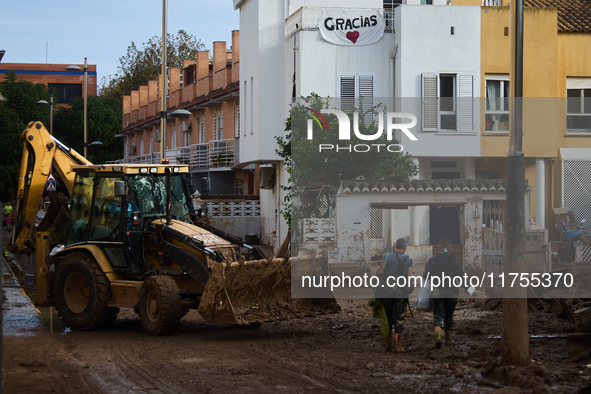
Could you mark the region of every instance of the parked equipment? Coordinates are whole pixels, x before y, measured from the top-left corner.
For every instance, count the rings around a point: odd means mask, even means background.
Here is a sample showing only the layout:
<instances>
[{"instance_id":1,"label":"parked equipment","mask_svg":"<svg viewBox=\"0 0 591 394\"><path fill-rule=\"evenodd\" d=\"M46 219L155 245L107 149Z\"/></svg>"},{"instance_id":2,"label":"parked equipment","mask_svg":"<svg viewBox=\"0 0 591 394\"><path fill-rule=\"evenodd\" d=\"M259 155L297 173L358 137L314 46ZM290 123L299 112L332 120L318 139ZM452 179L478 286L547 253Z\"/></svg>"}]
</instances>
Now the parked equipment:
<instances>
[{"instance_id":1,"label":"parked equipment","mask_svg":"<svg viewBox=\"0 0 591 394\"><path fill-rule=\"evenodd\" d=\"M189 193L188 166L168 165L95 165L51 136L40 122L31 122L22 135L24 146L19 179L15 225L12 240L8 247L13 253L36 253L37 306L54 306L65 325L75 330L99 329L114 321L121 307L133 308L139 313L144 330L151 335L172 334L188 309L197 309L206 320L220 324L248 324L294 315L338 311L335 299L315 300L292 300L290 296L291 258L265 258L259 249L243 243L241 239L205 224L194 210ZM51 170L59 175L57 191L48 193L51 203L43 221L35 230L34 222ZM327 265L327 259L314 257L314 264ZM248 252L240 255L240 246Z\"/></svg>"}]
</instances>

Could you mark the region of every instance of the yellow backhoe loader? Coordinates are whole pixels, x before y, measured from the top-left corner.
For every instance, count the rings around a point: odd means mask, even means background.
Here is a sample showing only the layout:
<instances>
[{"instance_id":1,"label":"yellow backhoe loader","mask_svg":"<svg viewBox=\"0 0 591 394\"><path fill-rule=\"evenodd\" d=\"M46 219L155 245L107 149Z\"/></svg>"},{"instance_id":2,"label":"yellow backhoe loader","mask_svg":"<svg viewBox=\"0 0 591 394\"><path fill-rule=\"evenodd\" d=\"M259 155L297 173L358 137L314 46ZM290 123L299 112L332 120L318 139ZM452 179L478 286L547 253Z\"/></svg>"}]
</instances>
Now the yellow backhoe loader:
<instances>
[{"instance_id":1,"label":"yellow backhoe loader","mask_svg":"<svg viewBox=\"0 0 591 394\"><path fill-rule=\"evenodd\" d=\"M90 330L102 328L115 320L120 308L133 308L139 313L145 332L152 335L172 334L178 327L180 320L189 309L196 309L207 321L219 324L244 325L281 318L339 311L334 298L318 299L291 299L291 265L299 258L265 258L257 248L244 244L240 238L232 236L203 222L194 210L189 194L188 167L180 165L94 165L50 135L40 122L31 122L21 136L24 144L19 181L14 231L8 249L14 253L36 253L37 306L55 306L63 324L75 330ZM313 266L320 273L327 273L327 255L301 257L304 266ZM43 221L35 229L35 220L39 204L44 194L48 194L51 203ZM52 171L58 175L60 184L55 192L46 192L48 177Z\"/></svg>"}]
</instances>

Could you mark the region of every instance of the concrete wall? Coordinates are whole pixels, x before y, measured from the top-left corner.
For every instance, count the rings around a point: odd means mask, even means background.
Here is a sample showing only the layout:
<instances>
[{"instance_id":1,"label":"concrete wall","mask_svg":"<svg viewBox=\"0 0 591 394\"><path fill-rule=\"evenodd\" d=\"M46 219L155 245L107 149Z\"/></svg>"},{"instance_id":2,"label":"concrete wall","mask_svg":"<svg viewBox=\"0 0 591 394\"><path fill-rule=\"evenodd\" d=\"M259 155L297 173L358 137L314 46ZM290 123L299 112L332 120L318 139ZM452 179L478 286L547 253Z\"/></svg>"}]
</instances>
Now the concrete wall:
<instances>
[{"instance_id":1,"label":"concrete wall","mask_svg":"<svg viewBox=\"0 0 591 394\"><path fill-rule=\"evenodd\" d=\"M274 136L283 133L284 124L287 111L287 102L289 98L279 86L283 86L286 77L284 64L285 52L284 23L284 3L272 0L245 1L240 9L241 31L242 43L240 49L240 78L241 94L240 105L241 125L245 126L240 142L240 162L277 160Z\"/></svg>"},{"instance_id":2,"label":"concrete wall","mask_svg":"<svg viewBox=\"0 0 591 394\"><path fill-rule=\"evenodd\" d=\"M480 91L480 41L478 32L480 31L480 7L402 5L396 8L395 17L395 43L397 50L395 61L395 96L405 98L421 97L421 74L426 72L435 73L445 73L461 75L471 75L475 78L474 95L477 96ZM403 145L410 154L416 157L447 156L458 157L476 157L480 155L480 138L477 131L470 133L452 133L422 132L421 109L421 100L405 100L402 111L414 113L418 119L418 123L414 130L418 141L411 141L404 136L401 140ZM454 35L450 35L452 25L454 29Z\"/></svg>"}]
</instances>

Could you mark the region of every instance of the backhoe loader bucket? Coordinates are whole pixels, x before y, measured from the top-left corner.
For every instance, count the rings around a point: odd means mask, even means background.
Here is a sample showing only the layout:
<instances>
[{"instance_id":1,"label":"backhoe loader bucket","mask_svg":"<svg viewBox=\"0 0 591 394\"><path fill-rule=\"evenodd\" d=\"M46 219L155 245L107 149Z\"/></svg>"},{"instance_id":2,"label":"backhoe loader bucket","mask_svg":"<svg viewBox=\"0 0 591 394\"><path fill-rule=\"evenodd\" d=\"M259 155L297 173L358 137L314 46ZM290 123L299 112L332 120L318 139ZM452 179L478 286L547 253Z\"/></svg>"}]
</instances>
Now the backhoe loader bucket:
<instances>
[{"instance_id":1,"label":"backhoe loader bucket","mask_svg":"<svg viewBox=\"0 0 591 394\"><path fill-rule=\"evenodd\" d=\"M243 325L338 312L340 308L331 293L327 298L292 298L291 290L292 286L292 270L298 270L302 267L306 267L306 272L310 272L310 266L317 272L328 272L328 260L326 254L287 258L270 259L241 262L228 262L216 263L212 268L212 273L206 285L198 310L203 318L213 323L231 325Z\"/></svg>"}]
</instances>

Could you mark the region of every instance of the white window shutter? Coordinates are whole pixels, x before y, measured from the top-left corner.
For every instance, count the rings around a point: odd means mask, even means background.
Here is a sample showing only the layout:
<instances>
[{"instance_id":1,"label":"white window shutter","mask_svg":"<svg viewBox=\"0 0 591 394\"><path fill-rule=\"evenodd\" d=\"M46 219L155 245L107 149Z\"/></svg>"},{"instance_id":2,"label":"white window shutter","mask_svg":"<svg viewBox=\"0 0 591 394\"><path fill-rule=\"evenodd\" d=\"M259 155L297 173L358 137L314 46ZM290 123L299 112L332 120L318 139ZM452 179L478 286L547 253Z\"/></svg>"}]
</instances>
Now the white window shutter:
<instances>
[{"instance_id":1,"label":"white window shutter","mask_svg":"<svg viewBox=\"0 0 591 394\"><path fill-rule=\"evenodd\" d=\"M438 91L438 75L435 73L422 73L422 129L424 131L438 131L439 129Z\"/></svg>"},{"instance_id":2,"label":"white window shutter","mask_svg":"<svg viewBox=\"0 0 591 394\"><path fill-rule=\"evenodd\" d=\"M474 77L471 75L459 75L458 104L458 131L474 131L474 108L475 108L473 96L474 92Z\"/></svg>"},{"instance_id":3,"label":"white window shutter","mask_svg":"<svg viewBox=\"0 0 591 394\"><path fill-rule=\"evenodd\" d=\"M374 84L373 75L359 75L359 88L360 106L362 110L366 111L370 111L373 106L374 88ZM368 113L365 117L365 122L368 126L373 120L373 113Z\"/></svg>"},{"instance_id":4,"label":"white window shutter","mask_svg":"<svg viewBox=\"0 0 591 394\"><path fill-rule=\"evenodd\" d=\"M355 108L355 96L356 98L355 79L356 79L355 75L340 75L340 106L342 111L349 112L353 112Z\"/></svg>"}]
</instances>

